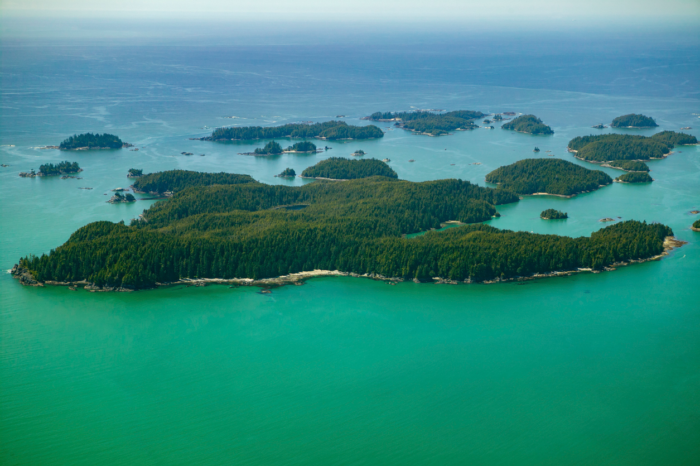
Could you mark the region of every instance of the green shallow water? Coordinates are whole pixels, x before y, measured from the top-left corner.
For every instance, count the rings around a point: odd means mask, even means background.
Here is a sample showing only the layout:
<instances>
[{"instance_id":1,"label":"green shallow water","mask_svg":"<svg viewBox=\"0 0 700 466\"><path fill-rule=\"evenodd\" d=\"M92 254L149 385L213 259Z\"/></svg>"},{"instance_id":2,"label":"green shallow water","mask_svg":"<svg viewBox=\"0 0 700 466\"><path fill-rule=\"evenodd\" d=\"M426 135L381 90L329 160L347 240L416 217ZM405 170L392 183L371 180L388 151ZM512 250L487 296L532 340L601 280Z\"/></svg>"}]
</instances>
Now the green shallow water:
<instances>
[{"instance_id":1,"label":"green shallow water","mask_svg":"<svg viewBox=\"0 0 700 466\"><path fill-rule=\"evenodd\" d=\"M320 278L262 295L257 288L181 287L123 294L20 287L7 273L0 274L0 463L9 465L226 464L264 465L331 464L621 465L695 464L700 456L700 314L697 296L700 283L700 233L690 232L691 209L700 209L700 147L686 147L662 161L649 162L655 183L637 186L615 184L572 199L533 197L497 209L503 216L488 223L500 228L575 236L587 235L603 226L598 219L608 217L664 222L689 243L662 260L621 268L614 272L496 285L387 284L364 279ZM635 109L656 117L662 131L695 124L696 99L604 96L588 93L435 83L429 90L409 80L392 88L359 89L324 78L322 87L306 89L294 79L275 76L288 99L271 103L264 91L232 92L213 102L206 87L181 90L168 71L132 92L131 80L96 89L54 81L32 87L19 97L3 94L1 137L0 160L11 167L0 170L0 267L7 271L21 255L45 253L64 242L75 229L95 220L129 221L154 201L115 206L104 203L111 188L128 185L125 172L132 167L152 171L177 168L250 174L263 182L302 184L273 177L288 166L300 171L322 159L364 149L369 157L388 158L401 178L417 181L457 177L481 184L489 170L533 155L534 145L572 162L564 147L571 137L593 133L589 126ZM244 115L246 124L270 124L269 114L281 122L348 114L349 123L373 111L410 106L533 112L554 128L555 136L543 138L496 130L477 130L434 139L391 130L383 140L332 144L334 150L318 155L257 158L236 155L261 145L205 143L186 139L206 133L201 127L232 124L221 115ZM139 152L63 153L33 149L87 129L114 132L141 148ZM83 180L20 179L16 172L65 159L80 161ZM568 221L542 221L538 216L547 207L569 212ZM156 95L164 85L177 97ZM177 156L182 150L207 156ZM98 70L81 70L88 79Z\"/></svg>"}]
</instances>

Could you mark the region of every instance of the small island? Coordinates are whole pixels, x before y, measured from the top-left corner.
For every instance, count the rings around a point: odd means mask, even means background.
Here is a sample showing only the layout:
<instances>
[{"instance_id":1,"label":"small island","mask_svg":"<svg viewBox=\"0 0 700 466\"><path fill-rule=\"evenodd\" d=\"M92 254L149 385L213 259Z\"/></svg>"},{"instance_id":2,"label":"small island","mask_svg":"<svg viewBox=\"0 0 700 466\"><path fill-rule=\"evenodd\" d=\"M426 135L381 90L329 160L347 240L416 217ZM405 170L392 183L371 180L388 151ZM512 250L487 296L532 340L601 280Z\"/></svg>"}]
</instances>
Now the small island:
<instances>
[{"instance_id":1,"label":"small island","mask_svg":"<svg viewBox=\"0 0 700 466\"><path fill-rule=\"evenodd\" d=\"M366 153L362 150L357 150L352 154L350 155L354 156L364 156Z\"/></svg>"},{"instance_id":2,"label":"small island","mask_svg":"<svg viewBox=\"0 0 700 466\"><path fill-rule=\"evenodd\" d=\"M253 153L253 155L260 155L264 156L269 155L277 155L283 152L281 145L274 141L270 141L262 148L256 148Z\"/></svg>"},{"instance_id":3,"label":"small island","mask_svg":"<svg viewBox=\"0 0 700 466\"><path fill-rule=\"evenodd\" d=\"M662 159L669 155L674 146L697 144L697 139L693 136L683 133L678 133L670 131L664 131L649 137L638 135L610 134L600 135L580 136L571 140L568 145L568 150L574 153L578 159L594 163L608 163L619 160L632 160L641 161Z\"/></svg>"},{"instance_id":4,"label":"small island","mask_svg":"<svg viewBox=\"0 0 700 466\"><path fill-rule=\"evenodd\" d=\"M700 219L694 222L691 227L691 230L698 232L700 232Z\"/></svg>"},{"instance_id":5,"label":"small island","mask_svg":"<svg viewBox=\"0 0 700 466\"><path fill-rule=\"evenodd\" d=\"M284 171L277 175L274 176L279 177L295 177L296 175L296 173L294 169L290 168L286 168Z\"/></svg>"},{"instance_id":6,"label":"small island","mask_svg":"<svg viewBox=\"0 0 700 466\"><path fill-rule=\"evenodd\" d=\"M639 161L623 160L617 160L615 161L611 161L602 165L604 167L614 168L622 170L629 172L649 172L650 170L647 164L643 162Z\"/></svg>"},{"instance_id":7,"label":"small island","mask_svg":"<svg viewBox=\"0 0 700 466\"><path fill-rule=\"evenodd\" d=\"M592 128L597 129L602 129L607 128L607 126L603 124L599 124L592 126Z\"/></svg>"},{"instance_id":8,"label":"small island","mask_svg":"<svg viewBox=\"0 0 700 466\"><path fill-rule=\"evenodd\" d=\"M363 119L374 121L388 122L393 121L398 122L394 125L406 130L423 135L434 136L447 135L450 131L474 129L478 127L473 120L487 116L481 112L466 110L458 110L444 113L422 110L417 111L403 112L377 112Z\"/></svg>"},{"instance_id":9,"label":"small island","mask_svg":"<svg viewBox=\"0 0 700 466\"><path fill-rule=\"evenodd\" d=\"M513 164L501 167L489 173L486 177L486 182L497 184L502 188L523 195L554 195L562 197L572 197L578 194L593 191L612 183L612 178L602 171L596 170L590 170L570 162L558 159L524 159Z\"/></svg>"},{"instance_id":10,"label":"small island","mask_svg":"<svg viewBox=\"0 0 700 466\"><path fill-rule=\"evenodd\" d=\"M627 173L618 177L614 179L615 182L622 183L649 183L654 181L648 173L644 172L635 172L631 173Z\"/></svg>"},{"instance_id":11,"label":"small island","mask_svg":"<svg viewBox=\"0 0 700 466\"><path fill-rule=\"evenodd\" d=\"M528 134L537 135L549 135L554 134L553 130L542 122L542 120L533 115L522 115L502 125L502 129L515 131Z\"/></svg>"},{"instance_id":12,"label":"small island","mask_svg":"<svg viewBox=\"0 0 700 466\"><path fill-rule=\"evenodd\" d=\"M117 136L105 133L101 134L84 133L86 134L75 135L68 138L61 143L58 147L61 150L99 150L116 149L132 147L130 143L125 143Z\"/></svg>"},{"instance_id":13,"label":"small island","mask_svg":"<svg viewBox=\"0 0 700 466\"><path fill-rule=\"evenodd\" d=\"M72 162L64 161L55 165L51 163L41 165L38 173L33 170L29 172L22 172L18 175L21 177L36 177L64 175L74 174L83 171L77 162Z\"/></svg>"},{"instance_id":14,"label":"small island","mask_svg":"<svg viewBox=\"0 0 700 466\"><path fill-rule=\"evenodd\" d=\"M140 177L143 175L143 171L142 169L138 169L130 168L128 171L127 177L130 178L135 178Z\"/></svg>"},{"instance_id":15,"label":"small island","mask_svg":"<svg viewBox=\"0 0 700 466\"><path fill-rule=\"evenodd\" d=\"M315 153L318 151L316 145L311 142L305 141L303 142L296 143L284 150L284 152L291 153Z\"/></svg>"},{"instance_id":16,"label":"small island","mask_svg":"<svg viewBox=\"0 0 700 466\"><path fill-rule=\"evenodd\" d=\"M540 152L540 151L539 147L535 147L533 151L534 152Z\"/></svg>"},{"instance_id":17,"label":"small island","mask_svg":"<svg viewBox=\"0 0 700 466\"><path fill-rule=\"evenodd\" d=\"M112 204L123 203L129 203L134 202L137 200L136 199L132 194L128 193L124 195L120 192L116 192L107 202Z\"/></svg>"},{"instance_id":18,"label":"small island","mask_svg":"<svg viewBox=\"0 0 700 466\"><path fill-rule=\"evenodd\" d=\"M131 187L137 193L149 193L158 196L169 196L188 187L194 187L214 185L224 185L254 183L254 179L247 175L231 174L222 172L218 173L206 173L182 170L169 170L171 171L160 172L144 175L138 178Z\"/></svg>"},{"instance_id":19,"label":"small island","mask_svg":"<svg viewBox=\"0 0 700 466\"><path fill-rule=\"evenodd\" d=\"M385 134L375 125L359 126L351 126L341 121L329 121L321 123L295 123L272 127L228 127L215 129L210 137L196 138L191 139L206 141L227 141L273 139L289 138L302 139L315 138L325 140L359 140L381 138Z\"/></svg>"},{"instance_id":20,"label":"small island","mask_svg":"<svg viewBox=\"0 0 700 466\"><path fill-rule=\"evenodd\" d=\"M544 220L568 219L568 214L554 209L547 209L541 213L540 218Z\"/></svg>"},{"instance_id":21,"label":"small island","mask_svg":"<svg viewBox=\"0 0 700 466\"><path fill-rule=\"evenodd\" d=\"M397 179L399 175L384 162L374 159L360 159L354 160L337 157L333 157L324 160L311 167L306 168L301 175L302 178L308 178L332 180L348 180L364 178L375 176L380 176Z\"/></svg>"},{"instance_id":22,"label":"small island","mask_svg":"<svg viewBox=\"0 0 700 466\"><path fill-rule=\"evenodd\" d=\"M629 114L621 116L614 119L611 124L611 127L616 128L652 128L658 126L654 119L640 114Z\"/></svg>"}]
</instances>

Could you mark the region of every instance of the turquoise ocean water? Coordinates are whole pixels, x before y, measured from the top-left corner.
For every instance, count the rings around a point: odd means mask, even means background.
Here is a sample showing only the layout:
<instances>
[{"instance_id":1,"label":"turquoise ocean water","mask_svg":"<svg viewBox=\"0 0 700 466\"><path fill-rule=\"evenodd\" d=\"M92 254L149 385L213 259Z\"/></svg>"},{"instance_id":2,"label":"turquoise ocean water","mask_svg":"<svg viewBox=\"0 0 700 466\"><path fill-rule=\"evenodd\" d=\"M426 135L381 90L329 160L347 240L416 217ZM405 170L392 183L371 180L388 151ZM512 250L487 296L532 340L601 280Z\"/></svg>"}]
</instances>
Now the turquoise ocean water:
<instances>
[{"instance_id":1,"label":"turquoise ocean water","mask_svg":"<svg viewBox=\"0 0 700 466\"><path fill-rule=\"evenodd\" d=\"M321 278L261 295L257 288L173 288L121 294L21 287L7 272L21 255L45 253L63 243L79 227L96 220L129 221L154 201L117 206L105 203L112 188L128 186L126 171L133 167L149 172L176 168L249 174L265 183L303 184L273 177L287 166L299 171L329 156L346 156L362 148L368 157L389 158L400 178L417 181L459 177L482 185L488 171L524 158L549 156L575 161L565 150L571 137L598 133L591 126L634 111L655 117L660 128L635 134L692 126L688 132L700 137L698 44L671 47L641 42L634 47L581 43L565 46L532 51L527 42L468 42L424 47L379 44L283 47L2 47L0 132L0 188L0 463L9 465L226 464L265 465L456 464L609 465L696 464L700 452L700 234L689 229L700 206L700 146L682 147L665 160L649 162L655 183L637 186L615 184L572 199L533 197L499 208L502 217L488 222L495 227L573 236L587 235L603 226L598 220L604 217L664 222L687 244L662 260L602 273L510 284L457 286L405 283L394 286L365 279ZM412 108L466 109L534 113L554 128L555 134L544 138L485 128L438 138L416 136L380 123L387 132L381 141L331 142L332 150L319 154L259 158L237 155L262 145L189 141L223 125L267 125L298 121L324 121L343 114L350 125L374 111ZM139 152L65 153L36 149L84 131L109 131L138 146ZM80 162L82 179L22 179L16 173L63 159ZM538 213L550 207L569 212L567 221L541 221ZM623 172L603 168L614 177Z\"/></svg>"}]
</instances>

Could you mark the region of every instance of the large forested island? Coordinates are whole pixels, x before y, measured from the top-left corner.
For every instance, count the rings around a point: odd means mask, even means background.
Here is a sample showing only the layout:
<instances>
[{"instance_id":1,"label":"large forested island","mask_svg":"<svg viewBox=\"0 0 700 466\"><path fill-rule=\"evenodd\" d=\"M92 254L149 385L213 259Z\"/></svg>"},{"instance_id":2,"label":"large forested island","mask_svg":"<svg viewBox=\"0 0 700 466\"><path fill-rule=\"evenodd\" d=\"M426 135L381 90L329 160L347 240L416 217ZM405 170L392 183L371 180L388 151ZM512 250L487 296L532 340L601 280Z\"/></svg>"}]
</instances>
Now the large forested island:
<instances>
[{"instance_id":1,"label":"large forested island","mask_svg":"<svg viewBox=\"0 0 700 466\"><path fill-rule=\"evenodd\" d=\"M645 160L662 159L668 154L675 145L697 144L697 139L691 135L669 131L665 131L649 137L637 135L609 134L584 136L576 137L569 142L568 146L571 151L575 152L577 158L592 162L602 163L620 160L636 160L641 161Z\"/></svg>"},{"instance_id":2,"label":"large forested island","mask_svg":"<svg viewBox=\"0 0 700 466\"><path fill-rule=\"evenodd\" d=\"M642 172L637 172L633 173L627 173L623 175L617 177L614 181L622 183L648 183L654 181L648 173Z\"/></svg>"},{"instance_id":3,"label":"large forested island","mask_svg":"<svg viewBox=\"0 0 700 466\"><path fill-rule=\"evenodd\" d=\"M322 270L431 282L436 276L454 283L500 280L588 268L600 270L617 262L652 258L664 252L664 239L674 233L664 225L628 221L609 226L587 237L574 238L501 230L485 225L468 225L406 239L402 235L434 229L451 220L467 223L482 222L496 215L496 205L519 201L516 195L504 190L484 188L457 179L414 183L380 176L340 183L311 183L302 187L274 186L254 182L238 184L186 187L167 200L157 202L129 226L123 223L95 222L77 230L66 243L46 255L22 258L12 272L24 285L42 282L87 285L104 289L143 289L187 279L217 278L230 280L259 279L306 271Z\"/></svg>"},{"instance_id":4,"label":"large forested island","mask_svg":"<svg viewBox=\"0 0 700 466\"><path fill-rule=\"evenodd\" d=\"M131 144L125 143L117 136L105 133L104 134L100 134L84 133L86 134L75 135L68 138L59 145L59 150L87 150L110 149L118 149L124 147L131 147Z\"/></svg>"},{"instance_id":5,"label":"large forested island","mask_svg":"<svg viewBox=\"0 0 700 466\"><path fill-rule=\"evenodd\" d=\"M396 112L377 112L363 119L375 121L397 121L398 126L410 131L420 134L435 136L448 134L449 131L474 129L478 127L473 120L485 116L482 112L466 110L458 110L445 113L426 111Z\"/></svg>"},{"instance_id":6,"label":"large forested island","mask_svg":"<svg viewBox=\"0 0 700 466\"><path fill-rule=\"evenodd\" d=\"M332 157L305 169L301 176L305 178L334 179L332 180L347 180L371 177L372 176L382 176L392 178L397 178L398 176L395 171L384 162L374 159L357 159L353 160L339 157Z\"/></svg>"},{"instance_id":7,"label":"large forested island","mask_svg":"<svg viewBox=\"0 0 700 466\"><path fill-rule=\"evenodd\" d=\"M366 139L381 138L384 134L381 129L373 125L359 126L353 126L341 121L329 121L327 122L310 124L306 123L297 123L271 127L229 127L216 129L211 136L197 139L212 141L253 140L283 138L297 138L301 139L314 138L330 140L359 139Z\"/></svg>"},{"instance_id":8,"label":"large forested island","mask_svg":"<svg viewBox=\"0 0 700 466\"><path fill-rule=\"evenodd\" d=\"M618 128L649 128L658 126L654 119L640 114L628 114L621 116L617 117L611 122L611 127Z\"/></svg>"},{"instance_id":9,"label":"large forested island","mask_svg":"<svg viewBox=\"0 0 700 466\"><path fill-rule=\"evenodd\" d=\"M528 195L533 194L548 194L571 197L579 193L587 192L595 190L602 186L612 183L612 179L606 173L596 170L590 170L570 162L558 159L524 159L513 164L501 167L489 173L486 177L486 182L498 184L502 188L510 190L518 194Z\"/></svg>"},{"instance_id":10,"label":"large forested island","mask_svg":"<svg viewBox=\"0 0 700 466\"><path fill-rule=\"evenodd\" d=\"M166 193L174 193L190 187L196 187L214 185L224 185L248 183L255 183L254 179L248 175L231 174L222 172L218 173L206 173L182 170L170 170L172 171L158 172L141 176L133 183L134 192L150 193L158 195L162 195Z\"/></svg>"},{"instance_id":11,"label":"large forested island","mask_svg":"<svg viewBox=\"0 0 700 466\"><path fill-rule=\"evenodd\" d=\"M550 135L554 133L551 128L543 123L542 120L534 115L522 115L502 125L502 129L509 130L513 130L519 132L536 135Z\"/></svg>"}]
</instances>

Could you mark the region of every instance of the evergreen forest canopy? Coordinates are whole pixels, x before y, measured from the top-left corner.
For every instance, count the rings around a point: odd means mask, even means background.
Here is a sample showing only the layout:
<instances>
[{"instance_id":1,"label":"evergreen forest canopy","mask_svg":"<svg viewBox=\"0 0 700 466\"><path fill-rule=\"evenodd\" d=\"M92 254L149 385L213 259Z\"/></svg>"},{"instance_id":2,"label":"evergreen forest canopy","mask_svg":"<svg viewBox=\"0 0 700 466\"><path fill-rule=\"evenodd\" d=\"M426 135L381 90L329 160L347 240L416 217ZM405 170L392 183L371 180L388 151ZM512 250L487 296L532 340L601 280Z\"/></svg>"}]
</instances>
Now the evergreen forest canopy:
<instances>
[{"instance_id":1,"label":"evergreen forest canopy","mask_svg":"<svg viewBox=\"0 0 700 466\"><path fill-rule=\"evenodd\" d=\"M617 177L615 180L620 182L627 183L648 183L653 181L650 175L646 172L640 173L634 172L636 173L627 173Z\"/></svg>"},{"instance_id":2,"label":"evergreen forest canopy","mask_svg":"<svg viewBox=\"0 0 700 466\"><path fill-rule=\"evenodd\" d=\"M607 164L611 167L616 168L627 171L634 172L649 172L650 170L647 164L643 162L639 161L621 160L611 161Z\"/></svg>"},{"instance_id":3,"label":"evergreen forest canopy","mask_svg":"<svg viewBox=\"0 0 700 466\"><path fill-rule=\"evenodd\" d=\"M649 137L638 135L609 134L601 135L579 136L569 142L568 147L577 152L575 157L585 160L595 162L609 162L619 160L639 160L662 159L675 145L686 144L696 144L697 140L694 136L670 131L665 131Z\"/></svg>"},{"instance_id":4,"label":"evergreen forest canopy","mask_svg":"<svg viewBox=\"0 0 700 466\"><path fill-rule=\"evenodd\" d=\"M402 112L377 112L366 118L375 121L398 120L402 122L401 127L417 133L435 136L443 135L458 129L464 130L478 128L472 120L486 116L483 112L464 110L458 110L445 113L441 113L426 111Z\"/></svg>"},{"instance_id":5,"label":"evergreen forest canopy","mask_svg":"<svg viewBox=\"0 0 700 466\"><path fill-rule=\"evenodd\" d=\"M133 220L131 226L103 221L92 223L74 232L66 243L44 256L22 258L19 263L39 281L88 281L99 286L141 289L185 278L264 278L320 269L423 280L439 277L457 281L481 281L584 268L600 269L617 261L647 258L662 253L664 237L674 234L667 226L630 221L609 226L587 237L574 238L501 230L485 225L463 226L408 239L401 235L429 230L450 219L466 223L486 221L496 214L496 205L519 201L516 195L504 190L483 188L462 180L445 180L417 183L382 177L374 177L340 183L315 182L302 187L274 186L254 182L240 184L187 187L170 199L153 204L144 214L146 221ZM275 207L306 206L298 211Z\"/></svg>"},{"instance_id":6,"label":"evergreen forest canopy","mask_svg":"<svg viewBox=\"0 0 700 466\"><path fill-rule=\"evenodd\" d=\"M283 152L282 147L278 143L274 141L270 141L262 148L256 148L254 151L255 154L264 155L269 155L280 154Z\"/></svg>"},{"instance_id":7,"label":"evergreen forest canopy","mask_svg":"<svg viewBox=\"0 0 700 466\"><path fill-rule=\"evenodd\" d=\"M75 135L70 137L62 142L59 147L60 150L70 150L87 148L88 149L116 149L121 148L125 145L119 137L107 133L101 134L84 133L86 134Z\"/></svg>"},{"instance_id":8,"label":"evergreen forest canopy","mask_svg":"<svg viewBox=\"0 0 700 466\"><path fill-rule=\"evenodd\" d=\"M596 170L590 170L570 162L558 159L524 159L513 164L501 167L489 173L486 177L486 182L499 184L500 188L507 189L519 194L527 194L544 193L569 196L598 189L601 186L610 184L612 180L606 173Z\"/></svg>"},{"instance_id":9,"label":"evergreen forest canopy","mask_svg":"<svg viewBox=\"0 0 700 466\"><path fill-rule=\"evenodd\" d=\"M542 212L540 216L541 218L546 220L559 219L566 219L568 218L568 214L554 209L546 209L546 210Z\"/></svg>"},{"instance_id":10,"label":"evergreen forest canopy","mask_svg":"<svg viewBox=\"0 0 700 466\"><path fill-rule=\"evenodd\" d=\"M182 170L172 170L144 175L137 179L133 185L135 191L162 194L169 192L175 193L189 187L216 185L225 185L247 183L255 183L254 179L248 175L231 174L222 172L220 173L206 173Z\"/></svg>"},{"instance_id":11,"label":"evergreen forest canopy","mask_svg":"<svg viewBox=\"0 0 700 466\"><path fill-rule=\"evenodd\" d=\"M39 169L39 174L45 176L58 175L76 173L82 171L77 162L72 162L64 161L55 165L51 163L47 164L42 164Z\"/></svg>"},{"instance_id":12,"label":"evergreen forest canopy","mask_svg":"<svg viewBox=\"0 0 700 466\"><path fill-rule=\"evenodd\" d=\"M536 135L547 135L554 134L553 130L542 122L542 120L535 116L530 114L531 115L522 115L502 125L502 129L511 130Z\"/></svg>"},{"instance_id":13,"label":"evergreen forest canopy","mask_svg":"<svg viewBox=\"0 0 700 466\"><path fill-rule=\"evenodd\" d=\"M217 128L210 137L201 138L205 140L221 141L226 140L249 140L291 138L305 139L310 138L316 138L332 140L345 139L363 139L382 138L384 133L377 127L373 125L361 126L351 126L341 121L328 121L328 122L308 124L304 123L287 124L273 127L237 127Z\"/></svg>"},{"instance_id":14,"label":"evergreen forest canopy","mask_svg":"<svg viewBox=\"0 0 700 466\"><path fill-rule=\"evenodd\" d=\"M286 149L287 151L296 152L317 152L317 146L311 142L305 141L303 142L296 143Z\"/></svg>"},{"instance_id":15,"label":"evergreen forest canopy","mask_svg":"<svg viewBox=\"0 0 700 466\"><path fill-rule=\"evenodd\" d=\"M380 176L392 178L398 178L396 172L384 162L374 159L350 159L338 157L332 157L305 169L301 176L307 178L326 178L338 180L347 180Z\"/></svg>"},{"instance_id":16,"label":"evergreen forest canopy","mask_svg":"<svg viewBox=\"0 0 700 466\"><path fill-rule=\"evenodd\" d=\"M629 127L640 128L656 127L658 126L653 118L648 117L644 115L638 114L629 114L617 117L612 121L611 126L615 128L625 128Z\"/></svg>"}]
</instances>

